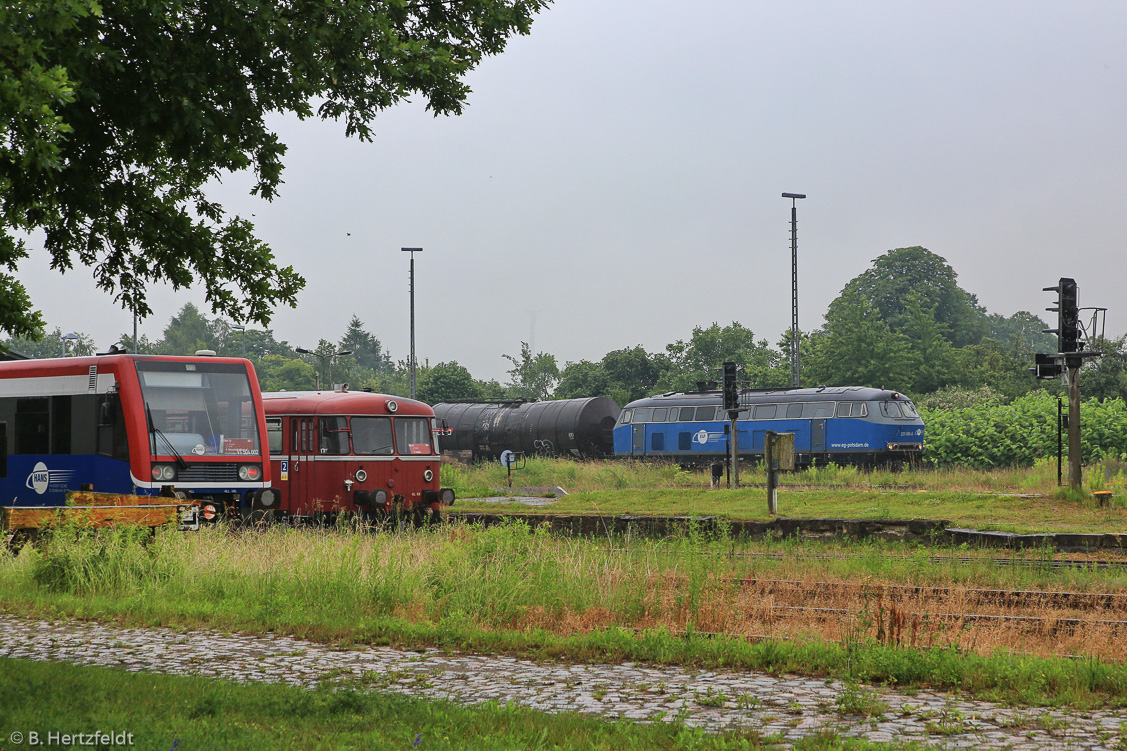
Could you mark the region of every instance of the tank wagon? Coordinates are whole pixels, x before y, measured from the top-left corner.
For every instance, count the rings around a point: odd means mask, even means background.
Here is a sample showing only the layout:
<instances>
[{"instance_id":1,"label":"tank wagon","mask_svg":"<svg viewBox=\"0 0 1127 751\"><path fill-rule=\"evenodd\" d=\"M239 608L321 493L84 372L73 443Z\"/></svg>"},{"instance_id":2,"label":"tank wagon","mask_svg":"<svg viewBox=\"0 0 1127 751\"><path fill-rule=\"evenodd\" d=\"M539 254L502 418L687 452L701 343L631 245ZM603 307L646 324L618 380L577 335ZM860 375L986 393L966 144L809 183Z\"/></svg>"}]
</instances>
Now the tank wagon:
<instances>
[{"instance_id":1,"label":"tank wagon","mask_svg":"<svg viewBox=\"0 0 1127 751\"><path fill-rule=\"evenodd\" d=\"M407 516L420 523L428 512L436 519L442 506L454 503L454 490L440 487L440 462L433 409L420 401L374 393L344 389L324 392L265 392L262 396L276 499L275 505L267 508L289 518L329 518L342 511L358 513L375 522L391 515Z\"/></svg>"},{"instance_id":2,"label":"tank wagon","mask_svg":"<svg viewBox=\"0 0 1127 751\"><path fill-rule=\"evenodd\" d=\"M434 405L434 414L450 436L443 443L444 448L472 452L474 459L497 459L506 450L529 454L573 456L579 458L602 458L614 456L613 429L621 411L617 403L606 397L542 401L446 402Z\"/></svg>"},{"instance_id":3,"label":"tank wagon","mask_svg":"<svg viewBox=\"0 0 1127 751\"><path fill-rule=\"evenodd\" d=\"M867 466L910 463L921 459L924 439L924 424L909 398L897 392L865 387L823 387L819 388L744 390L740 393L740 409L737 424L739 454L751 457L763 456L765 431L795 433L795 462L806 466L833 463ZM633 401L623 409L613 433L616 457L663 458L688 463L722 460L728 453L730 422L722 407L723 397L719 390L683 393L668 393Z\"/></svg>"}]
</instances>

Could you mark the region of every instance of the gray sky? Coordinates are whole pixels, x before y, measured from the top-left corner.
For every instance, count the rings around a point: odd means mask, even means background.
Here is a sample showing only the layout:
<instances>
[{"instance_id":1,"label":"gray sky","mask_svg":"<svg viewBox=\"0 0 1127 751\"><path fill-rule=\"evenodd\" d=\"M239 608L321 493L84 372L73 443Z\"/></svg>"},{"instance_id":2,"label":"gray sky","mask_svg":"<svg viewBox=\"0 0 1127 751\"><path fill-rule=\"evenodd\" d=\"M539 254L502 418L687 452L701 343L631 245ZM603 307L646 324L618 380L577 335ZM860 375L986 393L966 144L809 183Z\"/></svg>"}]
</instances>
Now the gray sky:
<instances>
[{"instance_id":1,"label":"gray sky","mask_svg":"<svg viewBox=\"0 0 1127 751\"><path fill-rule=\"evenodd\" d=\"M1054 296L1040 290L1066 275L1078 280L1081 305L1108 306L1108 334L1127 332L1127 308L1118 299L1127 279L1127 43L1127 4L1120 2L749 2L737 0L559 0L499 57L488 59L468 79L474 90L462 117L434 119L419 103L388 111L375 122L375 143L346 140L341 123L273 121L289 150L281 197L269 204L248 196L250 179L232 175L212 196L254 221L282 264L291 264L308 279L297 310L278 309L272 325L278 338L311 348L319 338L338 339L355 313L399 360L409 355L408 260L402 245L426 248L416 259L417 350L420 362L458 361L479 378L505 379L507 361L534 332L534 349L554 353L562 364L639 344L652 351L691 335L693 326L737 320L774 343L789 326L790 312L789 191L809 194L799 205L800 326L812 330L843 285L888 249L920 244L945 258L990 313L1042 312ZM59 278L39 250L20 270L50 326L86 332L105 348L133 323L80 269ZM142 333L155 337L188 300L203 306L203 294L155 289Z\"/></svg>"}]
</instances>

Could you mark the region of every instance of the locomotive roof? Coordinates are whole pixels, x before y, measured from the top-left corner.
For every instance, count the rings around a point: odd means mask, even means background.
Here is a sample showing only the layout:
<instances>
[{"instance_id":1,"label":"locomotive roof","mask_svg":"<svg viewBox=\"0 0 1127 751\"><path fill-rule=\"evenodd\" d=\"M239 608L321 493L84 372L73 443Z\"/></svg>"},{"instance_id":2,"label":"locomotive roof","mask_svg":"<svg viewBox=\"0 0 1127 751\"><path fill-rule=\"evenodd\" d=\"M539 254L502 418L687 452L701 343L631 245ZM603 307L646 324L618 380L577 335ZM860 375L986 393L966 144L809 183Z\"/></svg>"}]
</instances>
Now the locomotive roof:
<instances>
[{"instance_id":1,"label":"locomotive roof","mask_svg":"<svg viewBox=\"0 0 1127 751\"><path fill-rule=\"evenodd\" d=\"M423 402L402 397L363 391L279 391L262 393L264 410L267 415L304 414L373 414L386 415L433 416L433 409ZM388 410L388 403L394 401L398 407L394 413Z\"/></svg>"},{"instance_id":2,"label":"locomotive roof","mask_svg":"<svg viewBox=\"0 0 1127 751\"><path fill-rule=\"evenodd\" d=\"M740 395L740 405L750 404L782 402L845 401L870 401L895 399L909 401L908 397L899 392L868 387L848 386L846 387L831 387L761 390L741 390ZM713 404L720 405L723 401L723 393L717 390L696 392L672 392L646 397L627 404L624 409L653 406L705 406Z\"/></svg>"}]
</instances>

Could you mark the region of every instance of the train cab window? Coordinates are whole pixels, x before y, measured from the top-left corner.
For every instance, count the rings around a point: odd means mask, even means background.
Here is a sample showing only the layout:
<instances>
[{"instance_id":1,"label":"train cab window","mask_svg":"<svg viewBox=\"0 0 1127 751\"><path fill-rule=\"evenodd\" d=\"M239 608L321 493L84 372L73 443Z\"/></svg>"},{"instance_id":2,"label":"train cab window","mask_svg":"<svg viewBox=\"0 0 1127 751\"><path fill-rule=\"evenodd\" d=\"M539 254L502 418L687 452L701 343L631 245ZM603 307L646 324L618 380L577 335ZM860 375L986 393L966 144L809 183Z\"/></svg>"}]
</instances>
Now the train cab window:
<instances>
[{"instance_id":1,"label":"train cab window","mask_svg":"<svg viewBox=\"0 0 1127 751\"><path fill-rule=\"evenodd\" d=\"M351 421L353 449L354 453L360 455L393 455L394 449L390 417L353 417Z\"/></svg>"},{"instance_id":2,"label":"train cab window","mask_svg":"<svg viewBox=\"0 0 1127 751\"><path fill-rule=\"evenodd\" d=\"M802 416L803 407L803 403L792 403L787 405L786 414L786 418L790 419L799 418Z\"/></svg>"},{"instance_id":3,"label":"train cab window","mask_svg":"<svg viewBox=\"0 0 1127 751\"><path fill-rule=\"evenodd\" d=\"M777 405L773 404L764 404L760 405L756 405L753 409L752 419L759 420L764 420L775 419L776 413Z\"/></svg>"},{"instance_id":4,"label":"train cab window","mask_svg":"<svg viewBox=\"0 0 1127 751\"><path fill-rule=\"evenodd\" d=\"M716 419L717 407L713 406L709 406L705 407L697 407L695 417L696 421L713 421Z\"/></svg>"},{"instance_id":5,"label":"train cab window","mask_svg":"<svg viewBox=\"0 0 1127 751\"><path fill-rule=\"evenodd\" d=\"M808 402L803 404L803 410L802 417L805 419L814 419L833 418L835 411L835 404L832 402Z\"/></svg>"},{"instance_id":6,"label":"train cab window","mask_svg":"<svg viewBox=\"0 0 1127 751\"><path fill-rule=\"evenodd\" d=\"M429 429L429 421L425 418L413 418L401 417L395 419L394 424L397 451L399 455L429 455L433 453L433 446Z\"/></svg>"},{"instance_id":7,"label":"train cab window","mask_svg":"<svg viewBox=\"0 0 1127 751\"><path fill-rule=\"evenodd\" d=\"M891 418L902 418L903 416L898 403L894 402L881 402L881 412L884 417Z\"/></svg>"},{"instance_id":8,"label":"train cab window","mask_svg":"<svg viewBox=\"0 0 1127 751\"><path fill-rule=\"evenodd\" d=\"M867 409L865 403L855 402L842 402L837 405L837 417L863 417L867 415Z\"/></svg>"},{"instance_id":9,"label":"train cab window","mask_svg":"<svg viewBox=\"0 0 1127 751\"><path fill-rule=\"evenodd\" d=\"M668 408L655 408L652 419L653 422L664 422L667 420Z\"/></svg>"},{"instance_id":10,"label":"train cab window","mask_svg":"<svg viewBox=\"0 0 1127 751\"><path fill-rule=\"evenodd\" d=\"M349 454L349 438L347 418L338 416L320 418L320 430L319 453L329 455Z\"/></svg>"},{"instance_id":11,"label":"train cab window","mask_svg":"<svg viewBox=\"0 0 1127 751\"><path fill-rule=\"evenodd\" d=\"M621 424L629 424L632 420L633 410L627 409L622 412L621 419Z\"/></svg>"},{"instance_id":12,"label":"train cab window","mask_svg":"<svg viewBox=\"0 0 1127 751\"><path fill-rule=\"evenodd\" d=\"M695 412L695 407L682 407L680 409L679 422L690 422L694 420Z\"/></svg>"},{"instance_id":13,"label":"train cab window","mask_svg":"<svg viewBox=\"0 0 1127 751\"><path fill-rule=\"evenodd\" d=\"M645 423L652 422L652 419L654 408L635 408L634 421L636 423Z\"/></svg>"},{"instance_id":14,"label":"train cab window","mask_svg":"<svg viewBox=\"0 0 1127 751\"><path fill-rule=\"evenodd\" d=\"M917 418L920 416L911 402L901 402L900 405L904 413L905 417L913 418Z\"/></svg>"},{"instance_id":15,"label":"train cab window","mask_svg":"<svg viewBox=\"0 0 1127 751\"><path fill-rule=\"evenodd\" d=\"M270 454L282 454L282 418L278 417L266 417L266 425L269 450Z\"/></svg>"}]
</instances>

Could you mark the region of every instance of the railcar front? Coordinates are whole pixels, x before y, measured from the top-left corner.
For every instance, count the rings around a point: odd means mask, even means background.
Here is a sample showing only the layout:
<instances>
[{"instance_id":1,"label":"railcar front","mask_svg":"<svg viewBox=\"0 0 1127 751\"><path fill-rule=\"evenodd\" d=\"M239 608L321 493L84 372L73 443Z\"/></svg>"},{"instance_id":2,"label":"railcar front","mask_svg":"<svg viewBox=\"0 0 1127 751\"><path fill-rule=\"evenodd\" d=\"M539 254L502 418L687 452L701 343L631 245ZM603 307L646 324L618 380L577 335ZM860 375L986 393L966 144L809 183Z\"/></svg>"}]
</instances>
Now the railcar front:
<instances>
[{"instance_id":1,"label":"railcar front","mask_svg":"<svg viewBox=\"0 0 1127 751\"><path fill-rule=\"evenodd\" d=\"M273 510L292 518L331 518L342 512L358 513L374 521L398 514L421 521L427 512L436 519L442 507L454 504L454 490L440 486L441 464L433 409L421 402L387 395L343 390L319 392L268 392L263 394L268 440L279 497L275 506L258 505L261 510Z\"/></svg>"},{"instance_id":2,"label":"railcar front","mask_svg":"<svg viewBox=\"0 0 1127 751\"><path fill-rule=\"evenodd\" d=\"M184 497L204 501L212 510L248 506L270 492L270 470L261 441L265 427L256 377L249 361L231 358L108 355L100 356L0 362L0 485L5 505L64 505L67 491L82 490L111 493Z\"/></svg>"},{"instance_id":3,"label":"railcar front","mask_svg":"<svg viewBox=\"0 0 1127 751\"><path fill-rule=\"evenodd\" d=\"M767 431L795 434L796 463L803 465L834 463L868 466L918 461L922 454L924 425L910 400L897 392L861 387L741 391L737 431L739 454L754 459L762 457ZM624 408L613 431L616 457L654 457L693 463L722 460L728 455L730 424L718 391L669 393L632 402Z\"/></svg>"}]
</instances>

